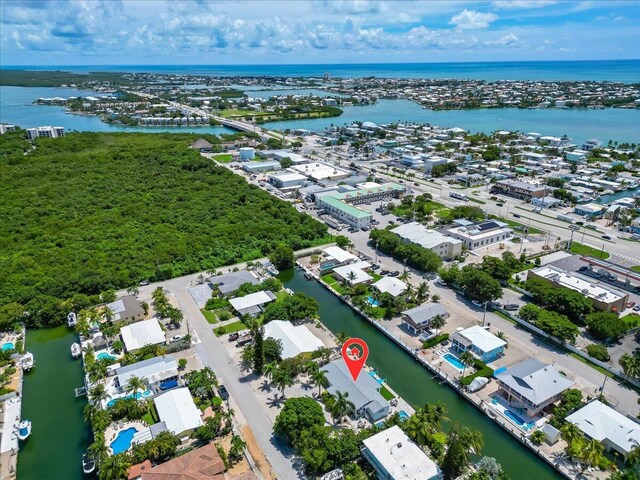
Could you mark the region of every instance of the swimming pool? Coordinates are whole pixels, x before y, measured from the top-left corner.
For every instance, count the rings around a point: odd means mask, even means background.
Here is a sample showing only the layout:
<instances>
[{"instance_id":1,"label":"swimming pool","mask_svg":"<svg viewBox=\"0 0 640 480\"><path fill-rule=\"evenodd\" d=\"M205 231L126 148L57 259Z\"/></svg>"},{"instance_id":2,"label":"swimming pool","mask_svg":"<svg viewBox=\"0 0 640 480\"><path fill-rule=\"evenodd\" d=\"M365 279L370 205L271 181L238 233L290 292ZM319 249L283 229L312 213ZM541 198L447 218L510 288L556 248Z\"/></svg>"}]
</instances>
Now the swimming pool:
<instances>
[{"instance_id":1,"label":"swimming pool","mask_svg":"<svg viewBox=\"0 0 640 480\"><path fill-rule=\"evenodd\" d=\"M465 366L463 362L456 356L450 353L446 353L443 358L449 363L456 368L460 370L464 370Z\"/></svg>"},{"instance_id":2,"label":"swimming pool","mask_svg":"<svg viewBox=\"0 0 640 480\"><path fill-rule=\"evenodd\" d=\"M107 402L107 407L112 407L118 400L125 399L135 398L138 400L148 397L152 394L152 392L147 390L143 392L137 392L134 397L134 394L130 394L125 396L112 399Z\"/></svg>"},{"instance_id":3,"label":"swimming pool","mask_svg":"<svg viewBox=\"0 0 640 480\"><path fill-rule=\"evenodd\" d=\"M398 413L401 421L405 421L405 420L409 419L409 415L403 410L399 411Z\"/></svg>"},{"instance_id":4,"label":"swimming pool","mask_svg":"<svg viewBox=\"0 0 640 480\"><path fill-rule=\"evenodd\" d=\"M107 352L101 352L96 355L96 359L101 360L116 360L116 357L112 355Z\"/></svg>"},{"instance_id":5,"label":"swimming pool","mask_svg":"<svg viewBox=\"0 0 640 480\"><path fill-rule=\"evenodd\" d=\"M529 430L535 424L531 423L528 423L518 415L515 413L509 410L505 409L504 412L505 417L509 418L511 420L524 430Z\"/></svg>"},{"instance_id":6,"label":"swimming pool","mask_svg":"<svg viewBox=\"0 0 640 480\"><path fill-rule=\"evenodd\" d=\"M114 441L110 445L114 455L127 451L131 447L131 443L134 436L138 431L135 427L131 427L127 429L120 431Z\"/></svg>"},{"instance_id":7,"label":"swimming pool","mask_svg":"<svg viewBox=\"0 0 640 480\"><path fill-rule=\"evenodd\" d=\"M14 343L12 342L7 342L3 344L2 343L1 349L4 351L9 350L13 350L14 348Z\"/></svg>"},{"instance_id":8,"label":"swimming pool","mask_svg":"<svg viewBox=\"0 0 640 480\"><path fill-rule=\"evenodd\" d=\"M376 307L380 306L380 302L379 302L372 297L370 296L367 297L367 301L372 307Z\"/></svg>"}]
</instances>

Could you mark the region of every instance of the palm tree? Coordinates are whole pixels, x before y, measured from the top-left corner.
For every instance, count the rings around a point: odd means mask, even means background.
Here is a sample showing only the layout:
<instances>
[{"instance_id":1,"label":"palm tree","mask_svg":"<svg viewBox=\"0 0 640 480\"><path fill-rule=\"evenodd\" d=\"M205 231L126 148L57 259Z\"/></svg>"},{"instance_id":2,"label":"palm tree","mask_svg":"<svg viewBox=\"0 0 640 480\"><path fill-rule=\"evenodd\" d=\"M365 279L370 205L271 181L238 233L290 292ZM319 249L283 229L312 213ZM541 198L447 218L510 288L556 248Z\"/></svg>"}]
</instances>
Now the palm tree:
<instances>
[{"instance_id":1,"label":"palm tree","mask_svg":"<svg viewBox=\"0 0 640 480\"><path fill-rule=\"evenodd\" d=\"M460 433L460 437L463 443L466 447L467 452L472 452L476 454L480 453L484 445L482 434L480 431L464 427Z\"/></svg>"},{"instance_id":2,"label":"palm tree","mask_svg":"<svg viewBox=\"0 0 640 480\"><path fill-rule=\"evenodd\" d=\"M461 376L464 377L466 370L467 367L473 365L475 361L475 357L473 355L469 350L465 350L460 356L460 360L463 362L464 366L463 371Z\"/></svg>"},{"instance_id":3,"label":"palm tree","mask_svg":"<svg viewBox=\"0 0 640 480\"><path fill-rule=\"evenodd\" d=\"M427 282L421 282L418 286L416 292L416 298L418 302L419 303L423 303L427 299L429 291L429 286Z\"/></svg>"},{"instance_id":4,"label":"palm tree","mask_svg":"<svg viewBox=\"0 0 640 480\"><path fill-rule=\"evenodd\" d=\"M112 321L114 317L114 313L110 308L105 306L102 312L102 315L104 319L106 322L110 322Z\"/></svg>"},{"instance_id":5,"label":"palm tree","mask_svg":"<svg viewBox=\"0 0 640 480\"><path fill-rule=\"evenodd\" d=\"M403 281L407 281L411 276L410 272L405 268L403 271L403 273L398 276L398 280L399 279Z\"/></svg>"},{"instance_id":6,"label":"palm tree","mask_svg":"<svg viewBox=\"0 0 640 480\"><path fill-rule=\"evenodd\" d=\"M623 368L624 374L629 378L636 378L640 377L640 358L636 355L631 355L626 353L621 356L619 363Z\"/></svg>"},{"instance_id":7,"label":"palm tree","mask_svg":"<svg viewBox=\"0 0 640 480\"><path fill-rule=\"evenodd\" d=\"M440 299L440 296L437 294L433 294L431 297L431 301L434 303L438 303Z\"/></svg>"},{"instance_id":8,"label":"palm tree","mask_svg":"<svg viewBox=\"0 0 640 480\"><path fill-rule=\"evenodd\" d=\"M348 275L347 273L347 278L350 284L353 284L357 277L356 273L352 271L349 271Z\"/></svg>"},{"instance_id":9,"label":"palm tree","mask_svg":"<svg viewBox=\"0 0 640 480\"><path fill-rule=\"evenodd\" d=\"M314 385L318 387L318 397L320 397L322 387L323 388L327 388L329 384L328 379L326 375L327 371L317 368L310 372L310 378Z\"/></svg>"},{"instance_id":10,"label":"palm tree","mask_svg":"<svg viewBox=\"0 0 640 480\"><path fill-rule=\"evenodd\" d=\"M349 336L346 332L342 331L338 331L336 334L336 337L339 345L341 345L345 343L350 337Z\"/></svg>"},{"instance_id":11,"label":"palm tree","mask_svg":"<svg viewBox=\"0 0 640 480\"><path fill-rule=\"evenodd\" d=\"M106 444L104 433L97 432L94 438L94 442L89 446L88 451L89 456L92 458L101 466L103 459L109 455L109 450Z\"/></svg>"},{"instance_id":12,"label":"palm tree","mask_svg":"<svg viewBox=\"0 0 640 480\"><path fill-rule=\"evenodd\" d=\"M239 460L242 456L243 449L248 445L243 441L241 437L233 434L231 441L231 446L229 452L229 460L234 461Z\"/></svg>"},{"instance_id":13,"label":"palm tree","mask_svg":"<svg viewBox=\"0 0 640 480\"><path fill-rule=\"evenodd\" d=\"M130 465L128 458L124 453L112 456L108 456L104 458L100 466L99 477L100 480L119 480L127 478L127 471Z\"/></svg>"},{"instance_id":14,"label":"palm tree","mask_svg":"<svg viewBox=\"0 0 640 480\"><path fill-rule=\"evenodd\" d=\"M584 462L582 468L583 472L587 465L592 466L597 466L603 457L604 446L601 442L595 439L592 439L586 442L582 448L581 454L581 458Z\"/></svg>"},{"instance_id":15,"label":"palm tree","mask_svg":"<svg viewBox=\"0 0 640 480\"><path fill-rule=\"evenodd\" d=\"M263 366L262 374L268 379L273 379L275 374L278 370L278 366L277 362L273 361Z\"/></svg>"},{"instance_id":16,"label":"palm tree","mask_svg":"<svg viewBox=\"0 0 640 480\"><path fill-rule=\"evenodd\" d=\"M355 408L354 404L348 399L348 392L344 393L337 391L335 395L333 404L331 408L331 413L332 417L336 420L342 421L343 417L354 410Z\"/></svg>"},{"instance_id":17,"label":"palm tree","mask_svg":"<svg viewBox=\"0 0 640 480\"><path fill-rule=\"evenodd\" d=\"M440 425L442 421L446 421L450 420L446 416L447 410L446 406L443 402L439 401L434 404L430 403L426 403L423 409L425 417L434 430L440 430Z\"/></svg>"},{"instance_id":18,"label":"palm tree","mask_svg":"<svg viewBox=\"0 0 640 480\"><path fill-rule=\"evenodd\" d=\"M430 323L430 327L435 329L436 331L436 335L438 334L440 330L446 323L446 319L444 316L440 315L436 315L431 319Z\"/></svg>"},{"instance_id":19,"label":"palm tree","mask_svg":"<svg viewBox=\"0 0 640 480\"><path fill-rule=\"evenodd\" d=\"M89 392L89 396L90 400L96 404L100 404L103 401L109 398L111 396L107 392L104 383L99 383L92 387Z\"/></svg>"},{"instance_id":20,"label":"palm tree","mask_svg":"<svg viewBox=\"0 0 640 480\"><path fill-rule=\"evenodd\" d=\"M272 377L272 382L281 392L281 398L284 398L285 394L285 388L292 386L295 382L294 377L289 369L283 368L277 368Z\"/></svg>"},{"instance_id":21,"label":"palm tree","mask_svg":"<svg viewBox=\"0 0 640 480\"><path fill-rule=\"evenodd\" d=\"M581 432L577 426L573 423L567 422L561 429L561 437L569 446L582 438Z\"/></svg>"},{"instance_id":22,"label":"palm tree","mask_svg":"<svg viewBox=\"0 0 640 480\"><path fill-rule=\"evenodd\" d=\"M421 409L418 409L407 421L404 429L407 435L415 442L419 445L426 445L432 437L432 428L427 419L424 413Z\"/></svg>"},{"instance_id":23,"label":"palm tree","mask_svg":"<svg viewBox=\"0 0 640 480\"><path fill-rule=\"evenodd\" d=\"M406 284L406 287L404 291L402 292L406 299L407 298L411 298L413 294L414 290L414 287L410 284Z\"/></svg>"},{"instance_id":24,"label":"palm tree","mask_svg":"<svg viewBox=\"0 0 640 480\"><path fill-rule=\"evenodd\" d=\"M241 362L243 370L249 370L252 368L253 362L254 350L252 345L247 345L243 350L241 357Z\"/></svg>"},{"instance_id":25,"label":"palm tree","mask_svg":"<svg viewBox=\"0 0 640 480\"><path fill-rule=\"evenodd\" d=\"M127 383L126 389L127 393L133 393L134 398L137 397L138 391L146 389L146 385L142 379L136 376L132 376Z\"/></svg>"}]
</instances>

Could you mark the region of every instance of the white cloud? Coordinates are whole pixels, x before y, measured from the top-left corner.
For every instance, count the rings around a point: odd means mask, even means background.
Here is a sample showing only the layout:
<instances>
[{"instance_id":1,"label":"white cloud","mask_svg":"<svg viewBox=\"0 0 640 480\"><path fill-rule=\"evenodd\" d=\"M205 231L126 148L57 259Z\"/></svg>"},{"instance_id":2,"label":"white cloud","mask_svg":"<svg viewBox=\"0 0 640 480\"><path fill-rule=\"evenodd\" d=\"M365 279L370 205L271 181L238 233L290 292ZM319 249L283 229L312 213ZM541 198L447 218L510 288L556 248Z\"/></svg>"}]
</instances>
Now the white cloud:
<instances>
[{"instance_id":1,"label":"white cloud","mask_svg":"<svg viewBox=\"0 0 640 480\"><path fill-rule=\"evenodd\" d=\"M464 10L451 18L449 24L454 25L458 28L463 29L474 29L485 28L489 26L491 22L493 22L499 18L495 13L485 13L477 12L472 10L464 9Z\"/></svg>"}]
</instances>

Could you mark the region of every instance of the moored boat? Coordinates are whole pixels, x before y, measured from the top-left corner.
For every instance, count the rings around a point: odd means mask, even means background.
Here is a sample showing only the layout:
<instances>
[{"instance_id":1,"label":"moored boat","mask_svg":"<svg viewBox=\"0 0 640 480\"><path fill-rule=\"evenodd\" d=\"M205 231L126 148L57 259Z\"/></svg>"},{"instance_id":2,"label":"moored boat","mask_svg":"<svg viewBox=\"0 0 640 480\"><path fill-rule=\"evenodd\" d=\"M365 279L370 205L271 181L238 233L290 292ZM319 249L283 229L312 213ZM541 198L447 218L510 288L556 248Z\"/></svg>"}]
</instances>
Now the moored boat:
<instances>
[{"instance_id":1,"label":"moored boat","mask_svg":"<svg viewBox=\"0 0 640 480\"><path fill-rule=\"evenodd\" d=\"M88 453L83 453L82 457L82 461L83 471L86 474L92 473L95 469L95 463L94 458L90 457Z\"/></svg>"},{"instance_id":2,"label":"moored boat","mask_svg":"<svg viewBox=\"0 0 640 480\"><path fill-rule=\"evenodd\" d=\"M69 327L73 327L76 325L77 321L77 317L75 313L74 312L70 312L67 317L67 323Z\"/></svg>"},{"instance_id":3,"label":"moored boat","mask_svg":"<svg viewBox=\"0 0 640 480\"><path fill-rule=\"evenodd\" d=\"M28 371L33 367L35 363L33 354L30 352L26 352L21 358L21 365L24 371Z\"/></svg>"},{"instance_id":4,"label":"moored boat","mask_svg":"<svg viewBox=\"0 0 640 480\"><path fill-rule=\"evenodd\" d=\"M82 352L82 348L80 344L76 342L74 342L71 346L71 354L73 358L77 358L80 356Z\"/></svg>"},{"instance_id":5,"label":"moored boat","mask_svg":"<svg viewBox=\"0 0 640 480\"><path fill-rule=\"evenodd\" d=\"M20 422L18 426L18 434L17 432L18 439L22 441L29 437L30 433L31 435L32 424L30 420L25 419Z\"/></svg>"}]
</instances>

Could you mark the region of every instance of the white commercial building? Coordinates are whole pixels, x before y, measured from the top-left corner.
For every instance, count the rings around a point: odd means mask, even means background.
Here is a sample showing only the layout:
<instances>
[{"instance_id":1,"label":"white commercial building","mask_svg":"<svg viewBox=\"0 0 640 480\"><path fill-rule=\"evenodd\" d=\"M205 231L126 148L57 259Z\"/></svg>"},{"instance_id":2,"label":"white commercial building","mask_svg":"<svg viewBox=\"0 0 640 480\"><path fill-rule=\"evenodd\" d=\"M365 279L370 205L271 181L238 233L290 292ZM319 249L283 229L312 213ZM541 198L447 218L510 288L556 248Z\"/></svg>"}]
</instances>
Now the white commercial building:
<instances>
[{"instance_id":1,"label":"white commercial building","mask_svg":"<svg viewBox=\"0 0 640 480\"><path fill-rule=\"evenodd\" d=\"M14 131L16 129L15 125L9 124L0 124L0 134L3 134L10 131Z\"/></svg>"},{"instance_id":2,"label":"white commercial building","mask_svg":"<svg viewBox=\"0 0 640 480\"><path fill-rule=\"evenodd\" d=\"M511 236L511 231L505 223L494 220L485 221L465 226L460 226L448 229L447 231L450 236L459 239L466 245L469 250L487 246L507 240Z\"/></svg>"},{"instance_id":3,"label":"white commercial building","mask_svg":"<svg viewBox=\"0 0 640 480\"><path fill-rule=\"evenodd\" d=\"M299 173L312 179L317 182L321 180L337 180L346 178L352 175L350 171L330 164L319 162L315 162L313 163L308 163L293 165L291 168Z\"/></svg>"},{"instance_id":4,"label":"white commercial building","mask_svg":"<svg viewBox=\"0 0 640 480\"><path fill-rule=\"evenodd\" d=\"M291 172L287 172L275 173L268 176L268 181L276 187L280 189L290 189L302 186L307 182L307 177L298 173Z\"/></svg>"},{"instance_id":5,"label":"white commercial building","mask_svg":"<svg viewBox=\"0 0 640 480\"><path fill-rule=\"evenodd\" d=\"M568 416L566 420L579 428L588 439L595 439L603 443L607 450L615 450L626 458L629 453L640 445L640 423L626 416L597 400L593 400L581 409Z\"/></svg>"},{"instance_id":6,"label":"white commercial building","mask_svg":"<svg viewBox=\"0 0 640 480\"><path fill-rule=\"evenodd\" d=\"M441 478L441 471L435 462L396 425L364 440L363 455L376 471L379 479L384 480L435 480Z\"/></svg>"},{"instance_id":7,"label":"white commercial building","mask_svg":"<svg viewBox=\"0 0 640 480\"><path fill-rule=\"evenodd\" d=\"M31 128L27 129L27 135L29 140L33 140L37 138L56 138L64 136L64 127L60 127L42 126L43 127Z\"/></svg>"},{"instance_id":8,"label":"white commercial building","mask_svg":"<svg viewBox=\"0 0 640 480\"><path fill-rule=\"evenodd\" d=\"M146 320L131 324L121 328L120 332L126 351L129 352L134 351L147 345L153 345L162 344L166 342L165 334L160 325L157 319Z\"/></svg>"},{"instance_id":9,"label":"white commercial building","mask_svg":"<svg viewBox=\"0 0 640 480\"><path fill-rule=\"evenodd\" d=\"M430 174L433 167L438 165L442 165L453 162L453 160L447 158L434 156L429 156L424 161L424 174Z\"/></svg>"},{"instance_id":10,"label":"white commercial building","mask_svg":"<svg viewBox=\"0 0 640 480\"><path fill-rule=\"evenodd\" d=\"M168 430L178 436L189 434L195 429L203 424L200 411L195 404L188 388L185 387L171 390L155 398L154 402L160 421L165 423Z\"/></svg>"},{"instance_id":11,"label":"white commercial building","mask_svg":"<svg viewBox=\"0 0 640 480\"><path fill-rule=\"evenodd\" d=\"M281 356L283 359L295 357L302 353L312 352L325 346L321 340L312 333L305 325L295 326L288 321L275 320L267 323L264 327L264 338L272 338L281 342L282 348Z\"/></svg>"},{"instance_id":12,"label":"white commercial building","mask_svg":"<svg viewBox=\"0 0 640 480\"><path fill-rule=\"evenodd\" d=\"M455 258L462 253L462 241L451 236L447 236L439 232L429 229L425 226L416 222L411 222L398 226L390 231L400 236L404 242L420 246L430 250L436 253L442 258L447 260Z\"/></svg>"}]
</instances>

